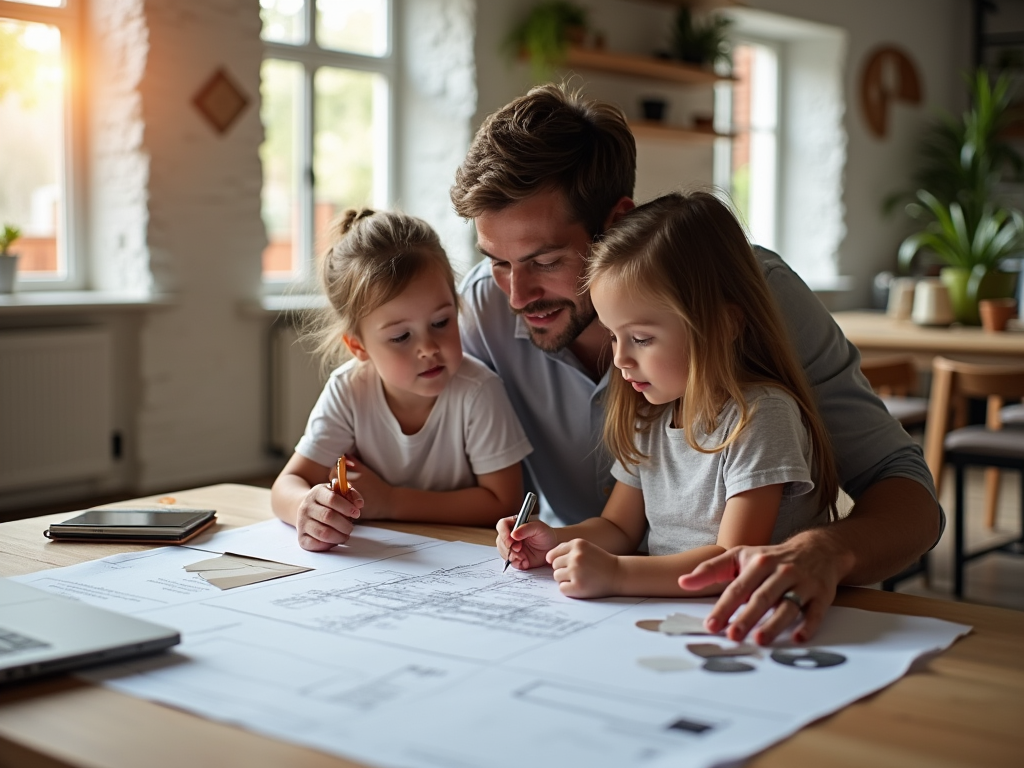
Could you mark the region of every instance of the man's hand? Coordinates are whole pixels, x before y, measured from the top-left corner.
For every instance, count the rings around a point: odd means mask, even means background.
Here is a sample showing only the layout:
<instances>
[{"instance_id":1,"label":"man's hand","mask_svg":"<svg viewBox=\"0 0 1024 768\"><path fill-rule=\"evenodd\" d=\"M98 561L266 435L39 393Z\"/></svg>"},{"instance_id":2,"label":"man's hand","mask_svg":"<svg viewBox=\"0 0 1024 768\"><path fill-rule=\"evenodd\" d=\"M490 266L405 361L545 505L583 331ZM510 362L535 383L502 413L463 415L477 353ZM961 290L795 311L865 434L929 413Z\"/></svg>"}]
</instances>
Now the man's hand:
<instances>
[{"instance_id":1,"label":"man's hand","mask_svg":"<svg viewBox=\"0 0 1024 768\"><path fill-rule=\"evenodd\" d=\"M726 633L730 640L741 641L773 607L770 617L755 630L754 641L761 645L769 644L802 614L792 636L795 642L805 643L814 635L833 600L843 572L842 555L829 546L827 537L816 537L811 530L778 545L762 546L738 546L702 563L691 572L679 578L679 586L687 590L697 590L716 584L730 582L705 620L707 631L717 632L729 625ZM800 606L792 599L782 599L787 593L794 593L800 599ZM745 603L745 607L729 624L729 619Z\"/></svg>"},{"instance_id":2,"label":"man's hand","mask_svg":"<svg viewBox=\"0 0 1024 768\"><path fill-rule=\"evenodd\" d=\"M582 539L574 539L568 542L560 544L547 552L547 560L554 568L554 577L559 586L560 591L567 596L578 598L596 598L618 594L619 566L619 557L609 553L597 545Z\"/></svg>"},{"instance_id":3,"label":"man's hand","mask_svg":"<svg viewBox=\"0 0 1024 768\"><path fill-rule=\"evenodd\" d=\"M318 484L312 487L300 503L296 515L296 526L300 547L310 551L323 551L347 542L354 527L354 521L360 517L363 500L358 492L351 488L346 494L336 492L333 480L331 484Z\"/></svg>"}]
</instances>

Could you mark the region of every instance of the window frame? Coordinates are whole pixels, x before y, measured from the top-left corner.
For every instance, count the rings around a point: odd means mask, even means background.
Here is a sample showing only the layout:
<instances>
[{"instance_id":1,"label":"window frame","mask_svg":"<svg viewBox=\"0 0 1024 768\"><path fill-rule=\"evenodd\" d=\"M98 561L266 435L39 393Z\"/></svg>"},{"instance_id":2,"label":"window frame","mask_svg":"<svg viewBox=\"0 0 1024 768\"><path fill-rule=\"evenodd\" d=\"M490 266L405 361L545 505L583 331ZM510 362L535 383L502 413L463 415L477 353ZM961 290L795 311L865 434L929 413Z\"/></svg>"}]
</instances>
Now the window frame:
<instances>
[{"instance_id":1,"label":"window frame","mask_svg":"<svg viewBox=\"0 0 1024 768\"><path fill-rule=\"evenodd\" d=\"M305 38L304 42L290 43L262 40L263 52L261 61L276 60L298 63L303 69L302 87L296 97L298 116L298 155L295 165L293 182L297 191L299 212L297 230L292 237L299 242L297 269L291 278L268 277L261 272L263 294L270 295L290 292L297 287L301 290L315 290L314 195L315 81L316 71L323 66L379 74L384 78L387 86L386 147L387 168L384 180L384 189L376 191L373 205L384 208L390 204L397 181L397 105L396 9L394 0L384 0L387 22L385 51L380 57L320 47L316 39L316 0L304 0L302 21Z\"/></svg>"},{"instance_id":2,"label":"window frame","mask_svg":"<svg viewBox=\"0 0 1024 768\"><path fill-rule=\"evenodd\" d=\"M80 290L86 288L88 268L85 254L83 226L86 216L83 206L86 198L84 191L84 165L85 151L82 68L77 66L82 52L83 0L62 0L63 4L57 7L45 6L0 0L0 18L56 26L61 32L61 51L63 71L62 161L61 168L63 196L59 226L63 228L65 270L54 276L31 276L19 271L18 292L65 290Z\"/></svg>"}]
</instances>

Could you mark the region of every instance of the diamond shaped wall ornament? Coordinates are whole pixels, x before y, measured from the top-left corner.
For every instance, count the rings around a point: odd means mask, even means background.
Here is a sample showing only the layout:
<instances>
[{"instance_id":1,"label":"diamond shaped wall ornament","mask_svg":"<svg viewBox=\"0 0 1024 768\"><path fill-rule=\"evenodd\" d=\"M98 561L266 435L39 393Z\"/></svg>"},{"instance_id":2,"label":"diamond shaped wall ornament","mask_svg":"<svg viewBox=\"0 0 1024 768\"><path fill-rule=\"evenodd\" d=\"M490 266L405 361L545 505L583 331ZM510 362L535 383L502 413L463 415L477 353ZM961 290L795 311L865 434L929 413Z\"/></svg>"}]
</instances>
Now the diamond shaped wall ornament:
<instances>
[{"instance_id":1,"label":"diamond shaped wall ornament","mask_svg":"<svg viewBox=\"0 0 1024 768\"><path fill-rule=\"evenodd\" d=\"M192 100L198 110L220 134L223 134L244 110L249 100L228 76L224 68L218 68Z\"/></svg>"}]
</instances>

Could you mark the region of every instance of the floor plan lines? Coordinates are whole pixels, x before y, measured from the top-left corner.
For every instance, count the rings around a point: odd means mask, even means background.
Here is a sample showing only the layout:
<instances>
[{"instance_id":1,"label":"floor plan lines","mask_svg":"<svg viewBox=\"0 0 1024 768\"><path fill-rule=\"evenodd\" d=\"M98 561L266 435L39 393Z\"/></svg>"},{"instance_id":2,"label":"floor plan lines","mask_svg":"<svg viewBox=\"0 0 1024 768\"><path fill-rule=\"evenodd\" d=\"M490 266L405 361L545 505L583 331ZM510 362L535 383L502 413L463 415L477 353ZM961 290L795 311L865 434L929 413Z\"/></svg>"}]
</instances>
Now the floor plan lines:
<instances>
[{"instance_id":1,"label":"floor plan lines","mask_svg":"<svg viewBox=\"0 0 1024 768\"><path fill-rule=\"evenodd\" d=\"M355 632L365 627L376 625L394 626L408 617L415 616L490 628L535 638L558 639L587 627L588 623L573 619L539 591L531 579L520 577L496 578L493 559L484 562L436 570L419 577L384 570L377 574L386 579L379 583L362 583L342 588L325 590L316 588L271 601L274 608L305 613L304 623L312 623L321 629L340 632Z\"/></svg>"}]
</instances>

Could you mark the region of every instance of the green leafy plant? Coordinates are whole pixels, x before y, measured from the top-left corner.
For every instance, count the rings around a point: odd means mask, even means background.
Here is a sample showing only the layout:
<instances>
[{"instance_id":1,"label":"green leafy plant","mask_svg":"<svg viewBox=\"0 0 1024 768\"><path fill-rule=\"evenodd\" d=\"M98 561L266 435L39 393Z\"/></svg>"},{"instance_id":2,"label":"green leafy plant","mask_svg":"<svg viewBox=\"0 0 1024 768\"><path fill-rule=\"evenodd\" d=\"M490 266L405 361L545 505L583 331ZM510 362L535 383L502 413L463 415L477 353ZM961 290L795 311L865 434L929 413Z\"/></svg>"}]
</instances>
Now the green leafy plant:
<instances>
[{"instance_id":1,"label":"green leafy plant","mask_svg":"<svg viewBox=\"0 0 1024 768\"><path fill-rule=\"evenodd\" d=\"M703 21L696 20L689 8L681 7L677 13L672 30L671 49L673 56L679 60L699 66L714 66L721 60L731 67L732 61L727 32L733 21L721 15L711 15Z\"/></svg>"},{"instance_id":2,"label":"green leafy plant","mask_svg":"<svg viewBox=\"0 0 1024 768\"><path fill-rule=\"evenodd\" d=\"M985 203L974 219L969 218L960 202L956 201L946 204L929 192L920 189L918 196L920 203L908 206L908 212L918 218L928 220L925 229L906 238L901 245L898 258L901 268L908 272L914 259L921 250L926 249L939 258L945 265L970 272L966 289L967 301L976 305L980 286L987 274L997 270L1002 261L1024 251L1024 215L1019 211L996 207L991 203Z\"/></svg>"},{"instance_id":3,"label":"green leafy plant","mask_svg":"<svg viewBox=\"0 0 1024 768\"><path fill-rule=\"evenodd\" d=\"M530 63L532 76L538 82L548 80L556 67L563 63L573 30L585 31L587 24L587 11L573 3L558 0L539 4L532 9L524 21L513 29L505 39L504 46L507 55L513 59L525 54Z\"/></svg>"},{"instance_id":4,"label":"green leafy plant","mask_svg":"<svg viewBox=\"0 0 1024 768\"><path fill-rule=\"evenodd\" d=\"M9 256L9 247L21 236L21 230L17 227L9 224L5 224L0 232L0 255Z\"/></svg>"},{"instance_id":5,"label":"green leafy plant","mask_svg":"<svg viewBox=\"0 0 1024 768\"><path fill-rule=\"evenodd\" d=\"M912 176L913 188L892 194L885 200L884 208L888 213L898 204L918 197L918 190L925 190L946 207L958 202L970 232L975 231L987 206L998 206L997 184L1005 176L1020 177L1024 172L1024 159L1003 137L1005 129L1014 118L1011 102L1011 80L1006 74L1000 75L993 84L986 70L980 69L969 77L971 106L959 119L943 114L924 135L919 150L919 166Z\"/></svg>"}]
</instances>

